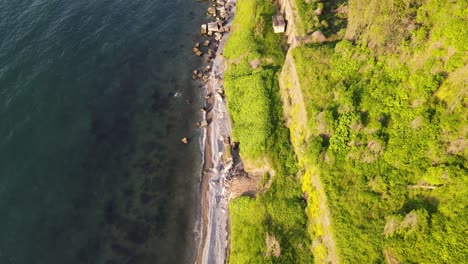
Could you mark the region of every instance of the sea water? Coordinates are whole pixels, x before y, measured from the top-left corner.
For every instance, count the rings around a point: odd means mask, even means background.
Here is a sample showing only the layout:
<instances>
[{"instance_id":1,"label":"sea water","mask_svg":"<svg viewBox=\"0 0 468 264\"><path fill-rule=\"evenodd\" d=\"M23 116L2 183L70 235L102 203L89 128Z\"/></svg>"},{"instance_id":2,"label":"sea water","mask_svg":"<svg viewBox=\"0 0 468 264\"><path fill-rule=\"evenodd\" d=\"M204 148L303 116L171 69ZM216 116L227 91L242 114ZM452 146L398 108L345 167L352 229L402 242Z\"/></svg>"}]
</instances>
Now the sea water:
<instances>
[{"instance_id":1,"label":"sea water","mask_svg":"<svg viewBox=\"0 0 468 264\"><path fill-rule=\"evenodd\" d=\"M191 71L202 62L191 51L194 36L202 23L208 3L199 3L194 0L0 0L0 264L6 264L143 263L188 263L193 261L197 199L201 157L198 141L200 133L193 124L202 117L198 110L202 99L199 86L191 80ZM183 137L190 139L186 146L179 141Z\"/></svg>"}]
</instances>

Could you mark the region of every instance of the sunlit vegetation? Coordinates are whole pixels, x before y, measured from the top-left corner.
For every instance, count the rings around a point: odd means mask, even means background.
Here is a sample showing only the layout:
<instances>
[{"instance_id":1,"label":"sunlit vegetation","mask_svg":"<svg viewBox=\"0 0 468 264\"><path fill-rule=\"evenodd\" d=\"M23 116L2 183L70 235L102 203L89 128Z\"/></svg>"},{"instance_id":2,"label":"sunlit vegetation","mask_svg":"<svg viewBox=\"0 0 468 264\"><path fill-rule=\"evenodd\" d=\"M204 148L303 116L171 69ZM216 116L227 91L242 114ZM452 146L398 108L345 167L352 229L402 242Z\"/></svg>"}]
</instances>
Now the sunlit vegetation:
<instances>
[{"instance_id":1,"label":"sunlit vegetation","mask_svg":"<svg viewBox=\"0 0 468 264\"><path fill-rule=\"evenodd\" d=\"M468 162L468 2L443 0L345 1L295 0L304 31L320 30L329 36L334 34L333 42L310 44L296 48L292 52L306 113L305 121L293 119L300 116L297 104L289 106L292 119L287 121L291 131L284 127L283 111L278 90L278 76L285 58L281 35L273 34L270 25L274 7L271 1L239 0L232 34L223 52L229 65L224 77L229 111L234 122L233 140L240 142L240 153L247 163L271 166L275 171L270 188L255 198L243 197L231 201L231 251L229 263L324 263L328 252L325 244L319 241L332 233L321 225L321 199L326 195L331 215L331 226L339 261L346 263L463 263L468 255ZM278 241L280 249L278 256L269 253L268 244ZM318 174L325 190L317 190L310 182ZM294 155L292 141L298 154Z\"/></svg>"},{"instance_id":2,"label":"sunlit vegetation","mask_svg":"<svg viewBox=\"0 0 468 264\"><path fill-rule=\"evenodd\" d=\"M468 91L467 44L468 2L430 0L426 1L350 1L349 33L353 40L319 45L312 45L296 48L293 53L308 117L307 128L309 132L307 157L317 169L324 184L331 212L335 237L341 260L346 263L463 263L468 255L468 171L466 167L468 155ZM392 22L405 27L404 32L387 32ZM372 14L377 9L380 16Z\"/></svg>"},{"instance_id":3,"label":"sunlit vegetation","mask_svg":"<svg viewBox=\"0 0 468 264\"><path fill-rule=\"evenodd\" d=\"M298 10L300 20L299 25L303 34L314 32L312 31L320 30L329 36L338 33L342 35L346 26L347 11L346 0L312 0L308 1L302 0L294 0Z\"/></svg>"},{"instance_id":4,"label":"sunlit vegetation","mask_svg":"<svg viewBox=\"0 0 468 264\"><path fill-rule=\"evenodd\" d=\"M299 181L296 177L296 163L290 142L288 129L282 125L282 110L278 88L278 75L284 59L284 50L282 50L282 36L272 32L271 19L275 9L272 2L257 0L242 0L237 2L236 16L233 23L233 32L229 39L223 52L228 64L228 68L224 75L228 107L234 124L233 139L240 143L240 153L245 162L271 166L275 172L270 188L255 198L241 197L230 202L231 230L231 248L229 263L311 263L310 240L305 230L307 221L304 211L306 205L301 193ZM278 242L279 248L274 249L278 254L269 254L267 247L268 236Z\"/></svg>"},{"instance_id":5,"label":"sunlit vegetation","mask_svg":"<svg viewBox=\"0 0 468 264\"><path fill-rule=\"evenodd\" d=\"M259 158L264 156L268 143L273 135L275 122L274 109L277 105L273 104L270 100L275 92L274 80L284 57L284 53L281 49L281 36L273 33L270 26L273 6L271 3L264 3L260 1L240 1L238 4L232 34L229 38L223 53L229 63L229 67L225 74L225 83L229 110L235 124L233 133L236 140L241 143L241 155L245 158Z\"/></svg>"}]
</instances>

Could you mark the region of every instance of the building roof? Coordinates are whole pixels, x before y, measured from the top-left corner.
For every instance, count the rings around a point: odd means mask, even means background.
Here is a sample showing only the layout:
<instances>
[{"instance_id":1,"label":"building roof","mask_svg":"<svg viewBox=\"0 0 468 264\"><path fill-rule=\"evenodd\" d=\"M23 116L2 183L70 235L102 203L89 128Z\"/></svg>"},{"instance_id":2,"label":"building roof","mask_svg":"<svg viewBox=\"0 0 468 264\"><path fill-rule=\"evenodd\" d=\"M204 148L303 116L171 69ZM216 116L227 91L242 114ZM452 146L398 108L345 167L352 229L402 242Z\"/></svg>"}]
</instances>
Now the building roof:
<instances>
[{"instance_id":1,"label":"building roof","mask_svg":"<svg viewBox=\"0 0 468 264\"><path fill-rule=\"evenodd\" d=\"M281 14L275 14L277 15L273 16L273 26L283 26L285 25L285 21L283 15Z\"/></svg>"},{"instance_id":2,"label":"building roof","mask_svg":"<svg viewBox=\"0 0 468 264\"><path fill-rule=\"evenodd\" d=\"M286 26L284 18L282 14L278 13L276 15L272 17L273 23L273 28L275 33L283 33L285 30L285 26Z\"/></svg>"}]
</instances>

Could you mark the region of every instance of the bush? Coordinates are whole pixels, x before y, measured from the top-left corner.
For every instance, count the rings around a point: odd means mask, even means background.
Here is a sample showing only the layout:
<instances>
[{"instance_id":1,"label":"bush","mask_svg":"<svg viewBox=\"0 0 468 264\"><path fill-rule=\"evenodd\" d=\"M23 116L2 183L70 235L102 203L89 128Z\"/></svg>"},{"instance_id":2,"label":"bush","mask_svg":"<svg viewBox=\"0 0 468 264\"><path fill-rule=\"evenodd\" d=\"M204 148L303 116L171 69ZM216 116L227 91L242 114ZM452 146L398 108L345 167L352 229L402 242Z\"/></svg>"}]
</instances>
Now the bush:
<instances>
[{"instance_id":1,"label":"bush","mask_svg":"<svg viewBox=\"0 0 468 264\"><path fill-rule=\"evenodd\" d=\"M265 21L265 25L270 25L275 6L269 1L252 0L254 1L238 1L236 15L233 22L233 33L229 38L224 51L229 66L225 74L225 86L229 111L233 121L233 139L240 142L240 153L244 161L260 161L267 160L275 172L270 188L256 198L239 197L233 200L230 205L231 225L231 251L229 263L310 263L312 259L309 237L306 232L305 202L302 198L299 181L293 176L297 172L294 154L289 138L289 131L282 123L282 110L278 86L278 74L284 59L281 35L274 34L271 27L260 27L257 22ZM266 240L267 234L275 237L281 249L280 257L266 256ZM261 67L255 70L250 67L249 62L255 59L261 60ZM263 30L263 35L257 34Z\"/></svg>"},{"instance_id":2,"label":"bush","mask_svg":"<svg viewBox=\"0 0 468 264\"><path fill-rule=\"evenodd\" d=\"M464 37L452 31L462 25L459 20L462 15L466 21L465 3L433 0L421 5L412 6L410 10L418 10L418 15L425 17L420 28L415 31L410 41L391 48L366 46L360 42L339 41L336 45L310 45L294 49L293 53L303 97L306 105L309 133L307 159L318 172L325 186L332 215L332 222L336 241L342 260L351 263L370 263L383 262L389 253L401 263L454 263L463 262L464 255L468 254L466 243L466 212L462 210L468 205L467 165L466 130L468 119L466 107L466 78L463 73L466 69L467 55L459 52L464 49ZM380 30L357 33L360 40L378 38ZM393 20L383 16L376 26ZM305 190L313 196L315 190L310 186L303 186ZM308 206L308 215L313 215L313 205ZM382 9L387 3L378 3ZM449 48L453 53L447 57ZM350 21L352 27L358 23ZM439 49L433 49L437 42ZM317 233L313 227L311 233ZM453 12L453 18L448 17Z\"/></svg>"}]
</instances>

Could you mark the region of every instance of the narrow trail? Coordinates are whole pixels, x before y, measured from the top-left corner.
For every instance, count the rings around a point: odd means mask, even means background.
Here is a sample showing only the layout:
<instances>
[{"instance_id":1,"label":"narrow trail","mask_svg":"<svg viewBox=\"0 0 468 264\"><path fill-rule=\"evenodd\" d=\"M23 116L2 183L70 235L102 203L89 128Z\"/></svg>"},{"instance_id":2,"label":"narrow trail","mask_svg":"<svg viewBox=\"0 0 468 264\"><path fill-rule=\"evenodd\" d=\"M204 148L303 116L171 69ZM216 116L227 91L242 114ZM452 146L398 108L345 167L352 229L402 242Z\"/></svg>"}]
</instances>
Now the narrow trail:
<instances>
[{"instance_id":1,"label":"narrow trail","mask_svg":"<svg viewBox=\"0 0 468 264\"><path fill-rule=\"evenodd\" d=\"M295 127L287 126L290 128L291 138L297 140L292 140L295 153L299 160L303 160L304 153L302 140L300 135L306 135L305 131L307 128L307 114L295 63L290 49L287 55L280 78L280 86L283 100L283 105L285 109L285 119L294 119L296 124ZM315 222L323 228L324 234L319 238L313 238L313 247L322 244L327 250L325 258L326 262L334 264L339 263L338 254L336 248L333 231L331 227L331 215L326 196L325 190L318 173L313 172L311 176L311 180L310 184L313 186L319 202L317 206L319 211L319 216L315 219L308 219ZM306 161L302 166L307 170L314 171ZM288 85L283 81L288 79L291 83Z\"/></svg>"}]
</instances>

